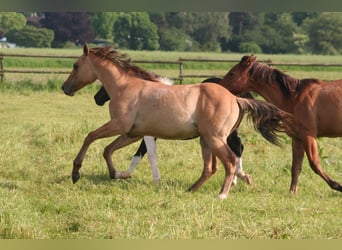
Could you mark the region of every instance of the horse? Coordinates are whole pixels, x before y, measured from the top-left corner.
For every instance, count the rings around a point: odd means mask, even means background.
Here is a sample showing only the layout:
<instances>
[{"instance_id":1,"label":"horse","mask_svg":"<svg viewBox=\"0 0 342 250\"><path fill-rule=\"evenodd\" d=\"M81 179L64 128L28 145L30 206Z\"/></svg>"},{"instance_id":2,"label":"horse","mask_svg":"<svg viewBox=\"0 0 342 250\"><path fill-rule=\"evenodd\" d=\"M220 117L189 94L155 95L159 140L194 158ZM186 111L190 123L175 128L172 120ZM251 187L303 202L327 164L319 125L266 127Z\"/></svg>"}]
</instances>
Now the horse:
<instances>
[{"instance_id":1,"label":"horse","mask_svg":"<svg viewBox=\"0 0 342 250\"><path fill-rule=\"evenodd\" d=\"M156 140L157 138L149 136L144 136L136 152L133 156L128 170L126 175L127 177L131 176L137 165L146 153L148 154L148 158L151 166L153 182L157 184L160 182L160 175L159 170L157 166L156 151ZM237 177L247 182L247 184L251 184L252 180L251 176L247 174L243 171L242 162L242 158L241 158L244 147L238 134L238 130L234 130L229 136L227 140L228 145L235 154L238 160L235 175L233 181L233 185L237 185ZM99 106L102 106L111 99L103 86L101 87L94 96L95 103ZM222 78L215 77L211 77L204 80L200 83L211 82L219 84ZM173 84L173 82L167 78L157 76L161 82L163 82L166 84ZM244 97L249 98L254 98L251 94L247 93Z\"/></svg>"},{"instance_id":2,"label":"horse","mask_svg":"<svg viewBox=\"0 0 342 250\"><path fill-rule=\"evenodd\" d=\"M323 169L320 162L319 152L317 142L317 137L338 137L342 136L342 80L328 81L313 78L305 79L297 79L288 75L277 69L262 63L256 61L256 56L251 55L242 57L239 63L232 67L226 75L221 83L225 87L235 94L239 94L248 91L253 91L259 94L267 101L275 105L279 108L293 115L295 132L292 136L292 159L291 176L290 193L296 194L298 179L302 169L302 163L305 152L308 159L311 169L325 181L333 190L342 191L342 186L331 178Z\"/></svg>"},{"instance_id":3,"label":"horse","mask_svg":"<svg viewBox=\"0 0 342 250\"><path fill-rule=\"evenodd\" d=\"M250 99L238 98L220 85L212 83L201 83L189 85L166 85L158 81L148 72L137 66L131 64L127 55L114 50L109 46L90 48L84 43L83 53L76 61L70 74L62 86L63 91L67 96L72 96L85 86L99 80L106 90L110 98L109 109L111 119L106 123L88 134L73 162L72 180L75 184L80 178L79 171L89 146L96 140L103 138L117 136L115 140L105 147L103 155L107 165L110 178L125 178L115 168L111 157L114 151L126 146L143 138L143 136L148 135L163 139L187 139L199 137L203 162L203 170L198 180L187 190L195 193L218 169L218 163L216 159L219 158L225 169L225 175L219 195L219 199L225 199L230 191L236 167L236 157L227 144L226 139L232 131L239 126L244 114L248 114L253 122L255 129L269 142L278 145L280 144L279 132L291 132L291 115L266 102Z\"/></svg>"},{"instance_id":4,"label":"horse","mask_svg":"<svg viewBox=\"0 0 342 250\"><path fill-rule=\"evenodd\" d=\"M160 173L157 165L156 144L156 138L151 136L144 136L144 137L139 146L137 151L133 156L128 170L126 172L125 177L130 178L137 165L146 153L148 154L148 158L151 166L152 174L152 179L155 184L159 184L160 180ZM106 102L110 100L110 98L108 94L103 86L101 87L94 96L95 103L99 106L103 106ZM152 72L150 72L150 75L153 76L155 81L159 81L165 84L172 85L174 82L170 79L156 75Z\"/></svg>"}]
</instances>

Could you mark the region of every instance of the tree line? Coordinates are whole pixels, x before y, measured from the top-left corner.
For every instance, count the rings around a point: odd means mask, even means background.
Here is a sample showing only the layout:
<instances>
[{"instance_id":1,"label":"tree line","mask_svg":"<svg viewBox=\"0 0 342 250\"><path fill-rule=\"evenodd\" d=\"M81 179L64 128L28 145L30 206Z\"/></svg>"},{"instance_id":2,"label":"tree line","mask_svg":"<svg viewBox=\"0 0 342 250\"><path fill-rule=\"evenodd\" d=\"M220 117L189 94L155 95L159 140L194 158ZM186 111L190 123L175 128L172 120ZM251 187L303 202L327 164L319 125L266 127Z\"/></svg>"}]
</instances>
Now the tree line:
<instances>
[{"instance_id":1,"label":"tree line","mask_svg":"<svg viewBox=\"0 0 342 250\"><path fill-rule=\"evenodd\" d=\"M342 13L336 12L331 13L323 12L160 12L156 13L144 12L48 12L33 13L17 12L0 12L0 37L7 37L8 41L15 42L18 46L29 47L53 47L57 48L77 46L86 42L113 44L121 49L144 50L189 51L227 51L244 53L301 54L340 54L342 50Z\"/></svg>"}]
</instances>

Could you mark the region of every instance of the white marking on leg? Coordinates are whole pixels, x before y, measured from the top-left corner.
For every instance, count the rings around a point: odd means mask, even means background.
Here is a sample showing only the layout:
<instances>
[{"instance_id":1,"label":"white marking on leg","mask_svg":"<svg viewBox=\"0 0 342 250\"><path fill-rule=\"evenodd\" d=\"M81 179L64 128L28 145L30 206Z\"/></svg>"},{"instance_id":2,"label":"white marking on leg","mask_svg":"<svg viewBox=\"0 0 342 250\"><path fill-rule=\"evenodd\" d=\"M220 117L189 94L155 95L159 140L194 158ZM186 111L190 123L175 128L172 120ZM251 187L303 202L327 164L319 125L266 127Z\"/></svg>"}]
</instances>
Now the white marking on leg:
<instances>
[{"instance_id":1,"label":"white marking on leg","mask_svg":"<svg viewBox=\"0 0 342 250\"><path fill-rule=\"evenodd\" d=\"M141 156L133 156L131 160L130 166L128 170L128 171L131 175L132 173L135 169L137 165L140 161L142 158Z\"/></svg>"},{"instance_id":2,"label":"white marking on leg","mask_svg":"<svg viewBox=\"0 0 342 250\"><path fill-rule=\"evenodd\" d=\"M144 139L146 145L149 162L150 162L152 171L152 176L154 183L158 184L160 181L160 175L157 163L156 143L156 142L154 137L150 136L145 136Z\"/></svg>"}]
</instances>

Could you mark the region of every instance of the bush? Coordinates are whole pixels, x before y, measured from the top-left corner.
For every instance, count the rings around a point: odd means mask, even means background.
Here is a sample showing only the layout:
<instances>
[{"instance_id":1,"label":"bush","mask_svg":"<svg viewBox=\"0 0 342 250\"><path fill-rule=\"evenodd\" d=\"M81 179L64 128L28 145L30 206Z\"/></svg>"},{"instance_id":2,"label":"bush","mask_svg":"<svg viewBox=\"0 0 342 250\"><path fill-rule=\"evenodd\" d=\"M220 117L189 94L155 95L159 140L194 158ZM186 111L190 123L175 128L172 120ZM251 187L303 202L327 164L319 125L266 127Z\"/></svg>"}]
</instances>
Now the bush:
<instances>
[{"instance_id":1,"label":"bush","mask_svg":"<svg viewBox=\"0 0 342 250\"><path fill-rule=\"evenodd\" d=\"M260 54L262 53L262 49L261 48L257 43L251 42L241 42L239 45L239 52L244 53L251 53Z\"/></svg>"}]
</instances>

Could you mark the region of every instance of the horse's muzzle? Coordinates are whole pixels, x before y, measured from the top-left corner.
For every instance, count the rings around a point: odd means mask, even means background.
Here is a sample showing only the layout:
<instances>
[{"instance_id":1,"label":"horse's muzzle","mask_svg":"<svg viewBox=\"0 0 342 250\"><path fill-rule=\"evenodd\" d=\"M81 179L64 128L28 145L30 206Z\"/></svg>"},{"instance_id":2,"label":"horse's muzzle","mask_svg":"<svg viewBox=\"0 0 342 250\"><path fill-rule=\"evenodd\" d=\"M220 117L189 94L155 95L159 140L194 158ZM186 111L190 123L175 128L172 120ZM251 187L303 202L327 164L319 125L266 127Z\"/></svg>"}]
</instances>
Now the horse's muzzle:
<instances>
[{"instance_id":1,"label":"horse's muzzle","mask_svg":"<svg viewBox=\"0 0 342 250\"><path fill-rule=\"evenodd\" d=\"M69 85L68 87L65 83L62 85L62 89L65 94L69 96L73 96L74 94L73 88Z\"/></svg>"}]
</instances>

